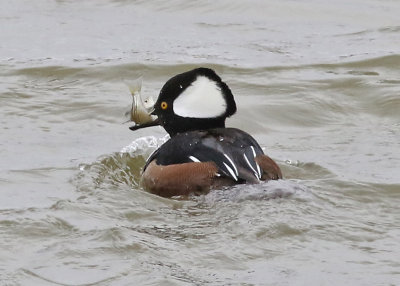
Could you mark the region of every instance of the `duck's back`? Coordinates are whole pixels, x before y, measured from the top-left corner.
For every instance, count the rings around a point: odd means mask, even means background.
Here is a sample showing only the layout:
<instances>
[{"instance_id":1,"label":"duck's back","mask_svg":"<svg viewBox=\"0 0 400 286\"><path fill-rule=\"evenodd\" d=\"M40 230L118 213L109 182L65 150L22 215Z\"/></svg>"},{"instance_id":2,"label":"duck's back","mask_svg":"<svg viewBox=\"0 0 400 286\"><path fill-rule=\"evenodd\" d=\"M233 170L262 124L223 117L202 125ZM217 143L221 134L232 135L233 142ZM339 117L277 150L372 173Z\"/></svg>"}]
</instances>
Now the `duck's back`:
<instances>
[{"instance_id":1,"label":"duck's back","mask_svg":"<svg viewBox=\"0 0 400 286\"><path fill-rule=\"evenodd\" d=\"M261 180L278 179L282 177L280 169L272 159L265 155L255 139L245 132L234 128L218 128L180 133L172 137L151 155L144 168L143 181L147 189L158 194L168 196L173 195L176 191L177 195L195 191L207 190L214 185L245 183L256 183Z\"/></svg>"}]
</instances>

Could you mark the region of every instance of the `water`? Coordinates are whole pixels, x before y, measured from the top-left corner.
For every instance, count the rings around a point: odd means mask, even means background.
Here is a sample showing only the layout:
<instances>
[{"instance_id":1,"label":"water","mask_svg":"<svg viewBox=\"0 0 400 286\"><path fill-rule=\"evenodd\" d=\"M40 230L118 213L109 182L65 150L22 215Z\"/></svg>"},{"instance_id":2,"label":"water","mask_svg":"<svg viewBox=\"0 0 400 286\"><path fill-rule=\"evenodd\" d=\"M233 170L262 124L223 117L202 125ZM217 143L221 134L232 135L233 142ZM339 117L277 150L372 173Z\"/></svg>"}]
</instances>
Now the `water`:
<instances>
[{"instance_id":1,"label":"water","mask_svg":"<svg viewBox=\"0 0 400 286\"><path fill-rule=\"evenodd\" d=\"M87 1L5 1L0 2L0 131L0 285L333 285L399 285L400 155L400 21L398 15L400 4L396 1L250 1ZM143 75L143 93L156 96L166 80L176 74L199 66L213 67L234 92L239 112L226 123L254 135L268 154L281 165L286 180L220 190L198 197L166 199L149 194L138 187L140 172L147 157L166 137L161 127L131 132L123 116L130 104L131 97L124 81Z\"/></svg>"}]
</instances>

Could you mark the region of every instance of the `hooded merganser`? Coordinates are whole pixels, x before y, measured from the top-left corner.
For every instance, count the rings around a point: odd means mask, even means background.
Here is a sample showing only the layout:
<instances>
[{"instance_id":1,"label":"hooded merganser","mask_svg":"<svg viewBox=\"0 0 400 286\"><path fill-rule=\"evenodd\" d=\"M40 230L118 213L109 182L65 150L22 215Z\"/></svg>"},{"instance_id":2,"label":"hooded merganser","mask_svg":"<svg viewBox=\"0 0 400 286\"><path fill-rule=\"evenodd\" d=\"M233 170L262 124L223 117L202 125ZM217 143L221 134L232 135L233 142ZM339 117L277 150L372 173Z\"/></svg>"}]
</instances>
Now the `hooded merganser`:
<instances>
[{"instance_id":1,"label":"hooded merganser","mask_svg":"<svg viewBox=\"0 0 400 286\"><path fill-rule=\"evenodd\" d=\"M143 187L147 190L161 196L167 197L208 191L212 188L243 183L257 183L261 181L281 179L282 175L279 166L269 157L264 154L262 149L253 137L241 130L234 128L225 128L225 119L236 113L236 104L231 90L212 69L204 68L198 68L193 70L177 75L168 80L162 88L151 114L157 116L156 120L130 127L131 130L160 125L168 132L171 138L166 142L151 155L144 166L141 182Z\"/></svg>"}]
</instances>

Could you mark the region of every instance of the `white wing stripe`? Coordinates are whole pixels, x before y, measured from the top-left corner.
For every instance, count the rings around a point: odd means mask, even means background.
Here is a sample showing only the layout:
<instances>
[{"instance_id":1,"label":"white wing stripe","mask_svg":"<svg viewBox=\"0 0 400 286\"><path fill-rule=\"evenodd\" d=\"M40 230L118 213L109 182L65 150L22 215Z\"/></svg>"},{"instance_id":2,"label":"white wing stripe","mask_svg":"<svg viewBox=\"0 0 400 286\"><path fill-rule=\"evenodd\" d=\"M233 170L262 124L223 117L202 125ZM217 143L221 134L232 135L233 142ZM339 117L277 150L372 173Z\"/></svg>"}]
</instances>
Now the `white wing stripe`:
<instances>
[{"instance_id":1,"label":"white wing stripe","mask_svg":"<svg viewBox=\"0 0 400 286\"><path fill-rule=\"evenodd\" d=\"M246 155L244 153L243 155L244 157L246 162L252 170L253 171L255 176L259 179L262 177L260 176L256 171L251 164L248 159Z\"/></svg>"},{"instance_id":2,"label":"white wing stripe","mask_svg":"<svg viewBox=\"0 0 400 286\"><path fill-rule=\"evenodd\" d=\"M257 163L256 161L256 163L257 171L259 175L259 178L261 178L261 171L259 165ZM255 146L250 146L251 149L253 153L254 158L256 158L256 153L254 147Z\"/></svg>"},{"instance_id":3,"label":"white wing stripe","mask_svg":"<svg viewBox=\"0 0 400 286\"><path fill-rule=\"evenodd\" d=\"M256 153L254 147L255 146L250 146L251 149L253 153L254 159L256 157Z\"/></svg>"},{"instance_id":4,"label":"white wing stripe","mask_svg":"<svg viewBox=\"0 0 400 286\"><path fill-rule=\"evenodd\" d=\"M234 179L236 181L238 181L237 177L232 169L224 162L223 163L224 165L227 169L231 175Z\"/></svg>"},{"instance_id":5,"label":"white wing stripe","mask_svg":"<svg viewBox=\"0 0 400 286\"><path fill-rule=\"evenodd\" d=\"M201 162L199 159L193 156L189 156L189 160L190 159L194 162Z\"/></svg>"},{"instance_id":6,"label":"white wing stripe","mask_svg":"<svg viewBox=\"0 0 400 286\"><path fill-rule=\"evenodd\" d=\"M238 175L238 171L235 165L232 160L228 155L224 153L224 155L228 160L234 169L236 174L237 177Z\"/></svg>"},{"instance_id":7,"label":"white wing stripe","mask_svg":"<svg viewBox=\"0 0 400 286\"><path fill-rule=\"evenodd\" d=\"M261 178L261 171L259 165L256 163L257 170L259 175L259 178Z\"/></svg>"}]
</instances>

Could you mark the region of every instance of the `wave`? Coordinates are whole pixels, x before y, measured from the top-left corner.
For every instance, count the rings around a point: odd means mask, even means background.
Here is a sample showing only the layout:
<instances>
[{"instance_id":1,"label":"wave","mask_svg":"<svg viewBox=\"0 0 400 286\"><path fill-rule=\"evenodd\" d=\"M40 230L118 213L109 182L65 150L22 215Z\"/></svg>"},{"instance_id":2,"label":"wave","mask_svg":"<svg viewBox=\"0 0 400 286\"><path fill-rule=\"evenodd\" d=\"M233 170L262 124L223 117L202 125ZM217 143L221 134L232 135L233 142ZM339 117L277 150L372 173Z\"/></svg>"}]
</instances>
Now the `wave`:
<instances>
[{"instance_id":1,"label":"wave","mask_svg":"<svg viewBox=\"0 0 400 286\"><path fill-rule=\"evenodd\" d=\"M92 79L107 80L111 81L116 80L120 80L125 77L129 78L133 78L139 74L150 78L162 78L201 66L208 67L216 70L225 75L248 76L260 75L271 73L290 71L311 70L317 70L329 73L334 73L338 70L345 69L344 74L359 76L380 76L377 70L386 69L392 69L397 71L400 64L400 54L391 54L382 56L354 61L345 61L337 63L322 63L298 65L266 66L250 67L215 63L200 61L199 62L168 64L150 63L135 63L105 64L98 66L88 66L80 67L56 65L50 66L40 66L14 69L9 67L8 75L14 75L25 76L35 78L67 78L72 77L80 79Z\"/></svg>"}]
</instances>

